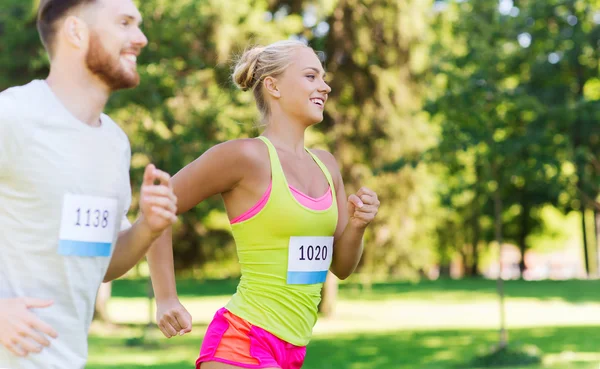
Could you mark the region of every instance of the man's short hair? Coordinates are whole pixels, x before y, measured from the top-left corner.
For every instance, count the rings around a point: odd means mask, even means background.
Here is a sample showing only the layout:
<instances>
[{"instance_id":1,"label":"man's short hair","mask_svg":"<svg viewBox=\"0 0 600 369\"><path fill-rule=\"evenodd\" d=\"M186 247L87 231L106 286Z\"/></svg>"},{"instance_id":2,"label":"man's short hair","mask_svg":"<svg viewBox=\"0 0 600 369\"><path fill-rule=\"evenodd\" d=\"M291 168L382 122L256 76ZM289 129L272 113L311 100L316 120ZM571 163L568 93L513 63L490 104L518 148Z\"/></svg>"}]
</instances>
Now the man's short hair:
<instances>
[{"instance_id":1,"label":"man's short hair","mask_svg":"<svg viewBox=\"0 0 600 369\"><path fill-rule=\"evenodd\" d=\"M57 29L56 30L57 22L63 18L69 11L83 5L94 3L97 0L42 0L38 9L37 22L37 27L41 41L47 51L51 56Z\"/></svg>"}]
</instances>

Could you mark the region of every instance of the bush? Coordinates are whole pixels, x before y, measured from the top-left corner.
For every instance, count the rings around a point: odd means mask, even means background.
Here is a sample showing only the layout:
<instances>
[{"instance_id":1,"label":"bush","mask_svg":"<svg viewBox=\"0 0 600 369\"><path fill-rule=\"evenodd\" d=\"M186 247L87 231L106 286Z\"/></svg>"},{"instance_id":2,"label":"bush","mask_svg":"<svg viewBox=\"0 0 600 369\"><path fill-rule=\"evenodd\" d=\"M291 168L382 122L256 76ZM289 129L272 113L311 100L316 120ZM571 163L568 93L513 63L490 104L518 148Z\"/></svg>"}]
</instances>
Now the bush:
<instances>
[{"instance_id":1,"label":"bush","mask_svg":"<svg viewBox=\"0 0 600 369\"><path fill-rule=\"evenodd\" d=\"M480 354L470 363L469 367L477 367L481 368L526 365L539 364L542 360L541 350L537 347L533 345L525 345L516 343L501 347L496 346L490 351Z\"/></svg>"}]
</instances>

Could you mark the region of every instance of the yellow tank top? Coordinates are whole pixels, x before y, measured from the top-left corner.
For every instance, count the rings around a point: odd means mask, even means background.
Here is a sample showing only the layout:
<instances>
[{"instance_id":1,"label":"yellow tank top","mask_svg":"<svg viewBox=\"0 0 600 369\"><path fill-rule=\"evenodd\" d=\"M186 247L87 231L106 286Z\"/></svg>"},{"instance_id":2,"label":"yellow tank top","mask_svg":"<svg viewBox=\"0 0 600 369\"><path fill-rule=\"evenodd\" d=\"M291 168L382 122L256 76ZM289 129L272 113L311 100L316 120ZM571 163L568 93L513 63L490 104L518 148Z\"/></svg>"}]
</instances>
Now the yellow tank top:
<instances>
[{"instance_id":1,"label":"yellow tank top","mask_svg":"<svg viewBox=\"0 0 600 369\"><path fill-rule=\"evenodd\" d=\"M251 218L241 222L232 224L232 232L236 243L238 256L241 267L241 279L236 292L225 307L232 313L288 342L298 346L306 346L312 335L312 331L317 319L317 311L320 300L320 293L331 262L333 251L333 237L337 224L338 214L335 190L331 175L324 164L312 153L307 149L326 177L332 192L333 200L329 208L321 211L310 209L302 205L291 193L275 148L265 136L258 137L268 146L272 177L272 187L270 197L262 210Z\"/></svg>"}]
</instances>

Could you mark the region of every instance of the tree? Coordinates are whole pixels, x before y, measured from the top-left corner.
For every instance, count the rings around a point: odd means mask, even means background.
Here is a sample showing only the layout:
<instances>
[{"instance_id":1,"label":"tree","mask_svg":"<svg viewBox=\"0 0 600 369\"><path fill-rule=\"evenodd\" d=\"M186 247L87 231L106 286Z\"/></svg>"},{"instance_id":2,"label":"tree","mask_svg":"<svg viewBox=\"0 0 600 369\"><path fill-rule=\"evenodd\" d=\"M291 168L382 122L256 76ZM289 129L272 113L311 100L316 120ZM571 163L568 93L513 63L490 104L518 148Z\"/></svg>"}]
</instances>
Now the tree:
<instances>
[{"instance_id":1,"label":"tree","mask_svg":"<svg viewBox=\"0 0 600 369\"><path fill-rule=\"evenodd\" d=\"M467 2L448 7L441 15L437 26L440 36L434 52L436 56L433 83L439 83L445 92L434 98L429 110L441 119L442 139L434 154L447 167L449 176L465 177L465 170L472 174L461 181L446 181L459 187L448 193L464 193L468 188L474 200L483 195L481 215L491 217L493 213L489 195L478 187L490 180L490 170L486 176L477 163L488 163L500 153L504 158L504 169L498 169L505 178L502 193L505 229L504 238L520 245L522 257L528 247L527 238L541 224L536 210L547 204L564 207L564 194L569 191L570 174L566 165L572 158L566 135L558 122L564 122L559 103L561 99L550 85L563 87L565 81L548 78L552 65L539 49L548 43L535 39L543 37L544 19L534 12L537 3L521 1L518 9L510 3L508 7L492 2ZM493 237L491 230L484 229L484 239L490 241ZM474 234L479 234L477 222L473 222ZM519 267L522 273L526 265L522 259ZM497 150L492 150L491 143L498 145Z\"/></svg>"},{"instance_id":2,"label":"tree","mask_svg":"<svg viewBox=\"0 0 600 369\"><path fill-rule=\"evenodd\" d=\"M148 1L140 3L140 10L146 20L144 30L149 40L149 44L138 60L142 83L138 88L121 92L111 100L110 109L115 119L122 123L130 137L134 154L132 162L132 188L139 187L144 164L152 161L172 175L216 144L230 139L256 136L258 115L250 93L239 92L230 81L230 67L235 56L252 43L267 43L286 38L303 27L298 16L288 16L269 22L265 20L267 1L212 0L203 2L189 1ZM177 271L199 271L206 263L219 262L224 264L235 258L235 250L227 217L220 197L216 196L207 200L180 217L181 221L174 229L174 246L175 266ZM225 276L237 275L240 269L234 266L223 272ZM132 207L137 208L137 195Z\"/></svg>"},{"instance_id":3,"label":"tree","mask_svg":"<svg viewBox=\"0 0 600 369\"><path fill-rule=\"evenodd\" d=\"M329 135L328 145L340 162L348 192L359 190L360 185L372 187L384 201L377 219L365 237L366 246L361 268L362 272L373 275L415 277L419 270L427 269L430 260L434 221L429 215L435 204L433 196L434 181L425 165L395 167L399 161L415 161L434 142L432 132L420 113L423 87L420 75L426 65L426 44L429 27L426 16L431 2L417 0L400 2L389 0L340 0L328 20L330 30L323 43L327 58L326 68L331 77L332 90L326 111L327 117L321 128Z\"/></svg>"},{"instance_id":4,"label":"tree","mask_svg":"<svg viewBox=\"0 0 600 369\"><path fill-rule=\"evenodd\" d=\"M35 78L45 78L48 72L48 60L39 38L36 27L36 13L38 0L3 0L0 6L0 72L0 91L13 86L23 85Z\"/></svg>"},{"instance_id":5,"label":"tree","mask_svg":"<svg viewBox=\"0 0 600 369\"><path fill-rule=\"evenodd\" d=\"M564 141L567 147L568 159L575 168L564 191L562 206L567 210L574 209L582 213L583 244L586 268L589 274L589 256L585 210L590 208L589 199L597 198L600 188L599 176L594 177L593 160L600 156L600 131L598 127L600 96L597 88L599 81L597 77L599 53L597 45L600 40L600 27L594 13L600 4L598 1L567 0L563 1L555 0L544 2L525 1L522 3L525 14L536 21L528 25L527 32L531 35L530 78L524 85L530 94L536 96L543 105L550 107L546 127L555 133L555 140Z\"/></svg>"}]
</instances>

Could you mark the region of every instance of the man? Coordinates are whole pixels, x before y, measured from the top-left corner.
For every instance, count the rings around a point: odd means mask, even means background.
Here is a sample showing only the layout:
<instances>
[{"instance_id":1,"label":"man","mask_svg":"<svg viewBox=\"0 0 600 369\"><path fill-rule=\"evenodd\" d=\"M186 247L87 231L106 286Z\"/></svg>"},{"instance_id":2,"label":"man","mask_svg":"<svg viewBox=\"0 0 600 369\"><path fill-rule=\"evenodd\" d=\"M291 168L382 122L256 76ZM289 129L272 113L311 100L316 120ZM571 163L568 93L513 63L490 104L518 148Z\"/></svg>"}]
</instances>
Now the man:
<instances>
[{"instance_id":1,"label":"man","mask_svg":"<svg viewBox=\"0 0 600 369\"><path fill-rule=\"evenodd\" d=\"M140 29L141 15L131 0L44 0L40 5L38 16L38 31L51 60L50 73L46 81L35 80L24 86L9 88L0 95L0 368L22 369L43 368L84 368L87 358L87 334L92 318L96 293L102 281L110 281L122 275L138 262L165 228L176 221L176 199L171 189L169 176L152 165L146 167L139 200L140 216L132 226L127 220L126 214L131 202L131 191L129 179L130 147L126 134L102 111L112 91L136 86L139 82L135 59L148 41Z\"/></svg>"}]
</instances>

